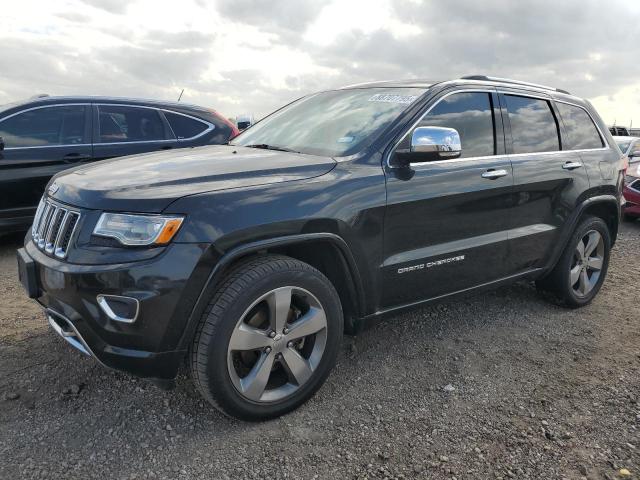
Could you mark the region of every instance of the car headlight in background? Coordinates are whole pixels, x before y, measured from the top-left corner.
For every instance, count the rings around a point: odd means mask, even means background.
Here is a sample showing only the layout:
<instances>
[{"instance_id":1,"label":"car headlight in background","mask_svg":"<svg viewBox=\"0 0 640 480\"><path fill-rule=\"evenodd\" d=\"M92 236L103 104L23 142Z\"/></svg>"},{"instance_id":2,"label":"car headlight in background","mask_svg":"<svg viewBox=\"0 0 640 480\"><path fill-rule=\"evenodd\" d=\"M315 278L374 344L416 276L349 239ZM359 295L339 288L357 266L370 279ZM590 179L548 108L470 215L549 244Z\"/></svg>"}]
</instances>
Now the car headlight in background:
<instances>
[{"instance_id":1,"label":"car headlight in background","mask_svg":"<svg viewBox=\"0 0 640 480\"><path fill-rule=\"evenodd\" d=\"M130 214L110 213L102 213L92 234L116 239L124 245L129 246L137 246L164 245L170 242L177 232L185 217L176 216L136 215Z\"/></svg>"}]
</instances>

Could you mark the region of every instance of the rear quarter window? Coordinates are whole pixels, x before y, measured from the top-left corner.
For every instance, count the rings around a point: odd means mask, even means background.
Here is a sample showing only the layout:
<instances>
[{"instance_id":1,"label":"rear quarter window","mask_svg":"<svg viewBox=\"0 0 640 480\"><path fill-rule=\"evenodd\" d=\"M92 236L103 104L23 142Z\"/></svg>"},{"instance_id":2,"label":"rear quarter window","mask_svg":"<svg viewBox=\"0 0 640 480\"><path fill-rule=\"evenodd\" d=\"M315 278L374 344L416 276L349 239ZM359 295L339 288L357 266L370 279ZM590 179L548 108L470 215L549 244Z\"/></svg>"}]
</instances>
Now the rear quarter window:
<instances>
[{"instance_id":1,"label":"rear quarter window","mask_svg":"<svg viewBox=\"0 0 640 480\"><path fill-rule=\"evenodd\" d=\"M567 144L565 149L595 149L604 147L604 143L593 121L586 111L580 107L559 102L556 103L567 134Z\"/></svg>"},{"instance_id":2,"label":"rear quarter window","mask_svg":"<svg viewBox=\"0 0 640 480\"><path fill-rule=\"evenodd\" d=\"M201 134L209 128L209 125L199 120L179 114L165 111L165 116L178 140L179 139L189 139L197 136Z\"/></svg>"}]
</instances>

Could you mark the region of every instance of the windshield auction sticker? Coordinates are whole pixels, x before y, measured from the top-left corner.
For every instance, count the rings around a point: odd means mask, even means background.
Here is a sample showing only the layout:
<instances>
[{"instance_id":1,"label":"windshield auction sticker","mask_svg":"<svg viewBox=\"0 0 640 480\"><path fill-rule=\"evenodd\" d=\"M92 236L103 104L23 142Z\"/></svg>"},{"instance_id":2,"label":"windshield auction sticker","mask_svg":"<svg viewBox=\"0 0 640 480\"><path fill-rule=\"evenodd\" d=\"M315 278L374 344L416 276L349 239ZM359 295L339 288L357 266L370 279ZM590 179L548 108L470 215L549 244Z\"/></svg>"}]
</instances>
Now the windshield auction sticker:
<instances>
[{"instance_id":1,"label":"windshield auction sticker","mask_svg":"<svg viewBox=\"0 0 640 480\"><path fill-rule=\"evenodd\" d=\"M409 104L413 102L418 96L410 95L386 94L375 94L367 100L373 102L397 103L402 104Z\"/></svg>"}]
</instances>

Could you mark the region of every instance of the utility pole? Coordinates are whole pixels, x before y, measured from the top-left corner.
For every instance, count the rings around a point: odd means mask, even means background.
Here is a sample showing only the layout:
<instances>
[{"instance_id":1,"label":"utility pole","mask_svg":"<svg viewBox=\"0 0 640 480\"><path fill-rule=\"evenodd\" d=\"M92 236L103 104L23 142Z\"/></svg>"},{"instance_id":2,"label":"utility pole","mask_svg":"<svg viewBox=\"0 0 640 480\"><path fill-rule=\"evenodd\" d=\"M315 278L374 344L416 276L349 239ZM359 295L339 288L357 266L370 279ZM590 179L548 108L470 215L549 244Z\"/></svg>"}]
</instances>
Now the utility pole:
<instances>
[{"instance_id":1,"label":"utility pole","mask_svg":"<svg viewBox=\"0 0 640 480\"><path fill-rule=\"evenodd\" d=\"M184 87L181 92L177 101L180 102L181 99L184 92Z\"/></svg>"}]
</instances>

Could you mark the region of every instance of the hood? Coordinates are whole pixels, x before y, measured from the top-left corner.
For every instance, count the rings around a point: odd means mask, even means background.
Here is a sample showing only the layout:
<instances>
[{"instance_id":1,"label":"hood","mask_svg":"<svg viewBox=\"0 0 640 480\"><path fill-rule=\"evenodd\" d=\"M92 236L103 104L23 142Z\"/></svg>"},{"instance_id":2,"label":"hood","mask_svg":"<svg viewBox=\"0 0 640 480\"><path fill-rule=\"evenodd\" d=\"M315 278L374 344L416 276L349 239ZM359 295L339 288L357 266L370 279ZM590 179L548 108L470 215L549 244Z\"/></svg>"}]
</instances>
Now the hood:
<instances>
[{"instance_id":1,"label":"hood","mask_svg":"<svg viewBox=\"0 0 640 480\"><path fill-rule=\"evenodd\" d=\"M330 171L337 164L332 158L244 147L219 145L166 151L125 157L103 161L64 172L55 177L49 187L50 196L65 203L84 208L119 211L159 213L176 199L189 195L218 190L306 179L322 175Z\"/></svg>"}]
</instances>

